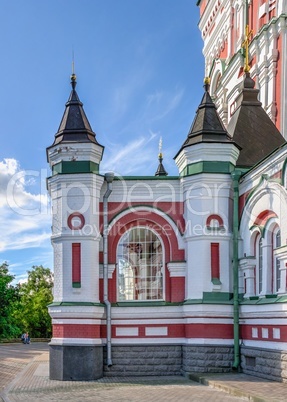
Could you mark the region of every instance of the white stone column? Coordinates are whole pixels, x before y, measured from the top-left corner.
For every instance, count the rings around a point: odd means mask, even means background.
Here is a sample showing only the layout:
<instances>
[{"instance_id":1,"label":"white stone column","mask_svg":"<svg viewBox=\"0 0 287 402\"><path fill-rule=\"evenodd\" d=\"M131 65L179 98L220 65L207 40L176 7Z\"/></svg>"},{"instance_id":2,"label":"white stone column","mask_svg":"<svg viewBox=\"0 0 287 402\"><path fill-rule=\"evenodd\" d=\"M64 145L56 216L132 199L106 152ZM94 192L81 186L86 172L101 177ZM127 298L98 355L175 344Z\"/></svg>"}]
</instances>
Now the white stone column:
<instances>
[{"instance_id":1,"label":"white stone column","mask_svg":"<svg viewBox=\"0 0 287 402\"><path fill-rule=\"evenodd\" d=\"M287 293L287 245L284 246L279 248L274 252L275 257L280 260L280 287L278 291L278 295L285 294Z\"/></svg>"},{"instance_id":2,"label":"white stone column","mask_svg":"<svg viewBox=\"0 0 287 402\"><path fill-rule=\"evenodd\" d=\"M262 252L263 262L262 283L262 290L260 294L261 296L265 296L267 294L271 294L272 292L272 245L271 243L267 243L267 239L263 239Z\"/></svg>"},{"instance_id":3,"label":"white stone column","mask_svg":"<svg viewBox=\"0 0 287 402\"><path fill-rule=\"evenodd\" d=\"M240 286L243 292L243 290L245 289L244 297L249 298L247 297L251 297L255 295L255 272L256 266L254 257L249 257L251 258L245 258L240 260L239 265L239 269L241 281ZM244 286L244 280L245 282L245 287Z\"/></svg>"}]
</instances>

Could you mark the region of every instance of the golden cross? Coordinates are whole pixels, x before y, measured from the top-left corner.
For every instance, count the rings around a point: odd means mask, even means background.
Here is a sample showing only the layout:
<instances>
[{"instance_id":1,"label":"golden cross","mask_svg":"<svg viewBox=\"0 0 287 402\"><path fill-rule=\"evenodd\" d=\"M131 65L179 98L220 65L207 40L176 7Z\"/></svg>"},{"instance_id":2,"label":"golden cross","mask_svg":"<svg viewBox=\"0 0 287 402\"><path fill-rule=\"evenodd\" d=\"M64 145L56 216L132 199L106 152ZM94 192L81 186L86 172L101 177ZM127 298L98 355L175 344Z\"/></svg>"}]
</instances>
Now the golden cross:
<instances>
[{"instance_id":1,"label":"golden cross","mask_svg":"<svg viewBox=\"0 0 287 402\"><path fill-rule=\"evenodd\" d=\"M245 30L245 39L242 44L242 48L244 48L245 52L245 57L244 70L245 72L249 72L250 71L249 60L249 44L251 40L251 35L252 37L253 31L251 30L249 30L249 26L247 23Z\"/></svg>"}]
</instances>

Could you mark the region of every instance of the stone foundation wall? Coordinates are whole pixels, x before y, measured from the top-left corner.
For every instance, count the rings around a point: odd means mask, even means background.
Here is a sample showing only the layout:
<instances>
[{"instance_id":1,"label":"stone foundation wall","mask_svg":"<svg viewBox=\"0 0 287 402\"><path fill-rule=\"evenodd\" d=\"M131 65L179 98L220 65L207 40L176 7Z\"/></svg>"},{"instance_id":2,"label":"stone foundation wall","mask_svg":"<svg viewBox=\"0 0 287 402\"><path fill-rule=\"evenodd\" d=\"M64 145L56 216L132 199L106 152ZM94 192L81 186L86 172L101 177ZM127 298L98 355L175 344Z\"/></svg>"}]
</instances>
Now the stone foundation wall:
<instances>
[{"instance_id":1,"label":"stone foundation wall","mask_svg":"<svg viewBox=\"0 0 287 402\"><path fill-rule=\"evenodd\" d=\"M50 362L49 367L51 380L68 381L86 381L95 380L103 377L103 346L83 346L61 345L50 345L49 347L50 357Z\"/></svg>"},{"instance_id":2,"label":"stone foundation wall","mask_svg":"<svg viewBox=\"0 0 287 402\"><path fill-rule=\"evenodd\" d=\"M254 348L250 348L245 346L241 346L241 366L244 373L257 376L263 378L279 381L287 382L287 353L280 351L272 351L265 349Z\"/></svg>"},{"instance_id":3,"label":"stone foundation wall","mask_svg":"<svg viewBox=\"0 0 287 402\"><path fill-rule=\"evenodd\" d=\"M153 375L174 375L185 374L191 372L226 372L231 371L233 360L233 347L197 346L181 346L177 345L161 346L156 346L145 345L141 346L112 346L112 361L113 365L107 368L106 361L106 352L104 349L104 376L130 376Z\"/></svg>"},{"instance_id":4,"label":"stone foundation wall","mask_svg":"<svg viewBox=\"0 0 287 402\"><path fill-rule=\"evenodd\" d=\"M161 346L152 346L148 345L136 346L130 346L112 346L112 361L113 365L111 367L107 367L106 362L106 350L104 350L104 376L124 376L167 375L181 375L182 357L182 347L177 345Z\"/></svg>"},{"instance_id":5,"label":"stone foundation wall","mask_svg":"<svg viewBox=\"0 0 287 402\"><path fill-rule=\"evenodd\" d=\"M201 372L218 373L229 372L232 370L233 358L233 347L223 346L215 346L185 345L182 347L183 353L183 363L182 367L183 373L196 372Z\"/></svg>"}]
</instances>

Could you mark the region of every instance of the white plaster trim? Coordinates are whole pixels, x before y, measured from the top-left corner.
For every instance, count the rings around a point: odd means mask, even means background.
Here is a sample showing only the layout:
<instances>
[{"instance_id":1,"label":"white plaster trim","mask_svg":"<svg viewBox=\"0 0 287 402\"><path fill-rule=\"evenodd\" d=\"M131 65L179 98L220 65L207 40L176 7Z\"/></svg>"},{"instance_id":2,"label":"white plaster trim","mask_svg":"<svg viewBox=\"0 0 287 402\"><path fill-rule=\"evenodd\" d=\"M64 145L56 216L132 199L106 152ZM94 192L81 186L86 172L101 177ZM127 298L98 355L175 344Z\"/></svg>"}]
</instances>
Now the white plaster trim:
<instances>
[{"instance_id":1,"label":"white plaster trim","mask_svg":"<svg viewBox=\"0 0 287 402\"><path fill-rule=\"evenodd\" d=\"M195 338L189 339L191 338L187 339L186 340L186 344L207 345L226 345L230 346L234 343L233 339L217 339Z\"/></svg>"},{"instance_id":2,"label":"white plaster trim","mask_svg":"<svg viewBox=\"0 0 287 402\"><path fill-rule=\"evenodd\" d=\"M100 325L102 324L102 320L100 319L76 319L63 318L59 319L54 319L52 320L52 324L67 325Z\"/></svg>"},{"instance_id":3,"label":"white plaster trim","mask_svg":"<svg viewBox=\"0 0 287 402\"><path fill-rule=\"evenodd\" d=\"M146 344L151 345L181 345L186 343L186 342L185 338L128 338L122 339L116 338L112 338L112 345L146 345Z\"/></svg>"},{"instance_id":4,"label":"white plaster trim","mask_svg":"<svg viewBox=\"0 0 287 402\"><path fill-rule=\"evenodd\" d=\"M271 342L259 340L244 340L243 342L243 346L255 348L259 348L273 350L282 350L286 351L287 347L287 342Z\"/></svg>"},{"instance_id":5,"label":"white plaster trim","mask_svg":"<svg viewBox=\"0 0 287 402\"><path fill-rule=\"evenodd\" d=\"M108 267L108 278L112 280L113 274L116 268L116 264L109 264ZM99 278L102 279L103 279L103 264L99 264Z\"/></svg>"},{"instance_id":6,"label":"white plaster trim","mask_svg":"<svg viewBox=\"0 0 287 402\"><path fill-rule=\"evenodd\" d=\"M117 327L116 330L116 336L138 336L139 334L139 328L137 327Z\"/></svg>"},{"instance_id":7,"label":"white plaster trim","mask_svg":"<svg viewBox=\"0 0 287 402\"><path fill-rule=\"evenodd\" d=\"M168 336L168 327L146 327L145 330L145 335L148 336Z\"/></svg>"},{"instance_id":8,"label":"white plaster trim","mask_svg":"<svg viewBox=\"0 0 287 402\"><path fill-rule=\"evenodd\" d=\"M93 339L87 338L89 339L83 338L55 338L54 336L49 344L50 345L61 345L66 346L64 345L75 346L81 346L98 345L102 345L103 343L102 339Z\"/></svg>"},{"instance_id":9,"label":"white plaster trim","mask_svg":"<svg viewBox=\"0 0 287 402\"><path fill-rule=\"evenodd\" d=\"M170 277L185 277L186 275L186 262L171 262L167 264L167 267L170 273Z\"/></svg>"},{"instance_id":10,"label":"white plaster trim","mask_svg":"<svg viewBox=\"0 0 287 402\"><path fill-rule=\"evenodd\" d=\"M186 321L182 318L176 319L142 319L144 320L136 319L132 319L128 320L125 318L122 319L112 320L112 324L115 325L149 325L154 324L165 325L169 325L184 324L185 322Z\"/></svg>"},{"instance_id":11,"label":"white plaster trim","mask_svg":"<svg viewBox=\"0 0 287 402\"><path fill-rule=\"evenodd\" d=\"M112 338L112 345L143 345L147 344L162 345L202 345L210 345L208 346L216 345L233 346L233 339L214 339L194 338L192 339L180 338L132 338L118 339Z\"/></svg>"},{"instance_id":12,"label":"white plaster trim","mask_svg":"<svg viewBox=\"0 0 287 402\"><path fill-rule=\"evenodd\" d=\"M281 332L280 328L274 328L272 329L273 339L281 339Z\"/></svg>"},{"instance_id":13,"label":"white plaster trim","mask_svg":"<svg viewBox=\"0 0 287 402\"><path fill-rule=\"evenodd\" d=\"M265 325L269 325L280 326L285 325L286 321L286 317L279 319L267 319L261 318L255 319L257 318L251 319L246 318L244 319L240 318L240 324L252 325L255 326L260 327Z\"/></svg>"},{"instance_id":14,"label":"white plaster trim","mask_svg":"<svg viewBox=\"0 0 287 402\"><path fill-rule=\"evenodd\" d=\"M185 322L187 324L219 324L217 325L226 324L231 324L233 323L233 319L231 316L228 320L228 318L225 319L220 317L216 319L210 318L206 318L202 317L204 318L187 318Z\"/></svg>"}]
</instances>

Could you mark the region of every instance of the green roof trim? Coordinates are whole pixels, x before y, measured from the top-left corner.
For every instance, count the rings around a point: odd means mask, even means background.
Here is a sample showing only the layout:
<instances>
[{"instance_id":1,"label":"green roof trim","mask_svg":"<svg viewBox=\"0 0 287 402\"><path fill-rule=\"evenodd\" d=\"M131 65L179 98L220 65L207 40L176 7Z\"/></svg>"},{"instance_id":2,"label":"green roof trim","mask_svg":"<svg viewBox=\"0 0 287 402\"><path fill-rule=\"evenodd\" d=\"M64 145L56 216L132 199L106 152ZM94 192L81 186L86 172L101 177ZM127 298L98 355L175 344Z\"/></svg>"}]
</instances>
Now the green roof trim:
<instances>
[{"instance_id":1,"label":"green roof trim","mask_svg":"<svg viewBox=\"0 0 287 402\"><path fill-rule=\"evenodd\" d=\"M218 279L220 278L212 278L211 281L213 285L221 285L222 284L220 280Z\"/></svg>"},{"instance_id":2,"label":"green roof trim","mask_svg":"<svg viewBox=\"0 0 287 402\"><path fill-rule=\"evenodd\" d=\"M173 302L157 301L153 300L149 301L148 300L146 301L125 301L114 303L111 304L112 307L149 307L168 306L180 306L183 304L180 302Z\"/></svg>"},{"instance_id":3,"label":"green roof trim","mask_svg":"<svg viewBox=\"0 0 287 402\"><path fill-rule=\"evenodd\" d=\"M232 300L233 294L228 292L203 292L203 303L210 302L230 302L231 300L231 304L233 302Z\"/></svg>"},{"instance_id":4,"label":"green roof trim","mask_svg":"<svg viewBox=\"0 0 287 402\"><path fill-rule=\"evenodd\" d=\"M244 299L239 303L242 305L250 305L254 304L261 305L279 303L286 303L287 301L287 295L282 295L282 296L275 294L271 294L269 295L265 295L264 297L254 296Z\"/></svg>"},{"instance_id":5,"label":"green roof trim","mask_svg":"<svg viewBox=\"0 0 287 402\"><path fill-rule=\"evenodd\" d=\"M115 175L114 180L122 181L121 180L138 180L142 181L151 180L179 180L179 176L116 176Z\"/></svg>"},{"instance_id":6,"label":"green roof trim","mask_svg":"<svg viewBox=\"0 0 287 402\"><path fill-rule=\"evenodd\" d=\"M87 173L94 173L98 174L99 172L99 164L96 163L91 161L63 161L56 164L52 167L52 173L53 175L60 174L68 174Z\"/></svg>"},{"instance_id":7,"label":"green roof trim","mask_svg":"<svg viewBox=\"0 0 287 402\"><path fill-rule=\"evenodd\" d=\"M189 299L185 300L183 304L185 305L200 304L233 304L233 295L232 293L224 292L203 292L203 298L201 299Z\"/></svg>"},{"instance_id":8,"label":"green roof trim","mask_svg":"<svg viewBox=\"0 0 287 402\"><path fill-rule=\"evenodd\" d=\"M78 306L80 307L85 306L89 306L93 307L96 306L100 307L104 307L106 306L102 303L83 302L52 302L52 303L47 306L49 307L66 306Z\"/></svg>"},{"instance_id":9,"label":"green roof trim","mask_svg":"<svg viewBox=\"0 0 287 402\"><path fill-rule=\"evenodd\" d=\"M182 177L199 174L206 173L214 173L229 174L233 171L235 167L232 163L228 162L216 161L200 161L202 162L198 162L190 164L189 164L181 171L180 176Z\"/></svg>"}]
</instances>

